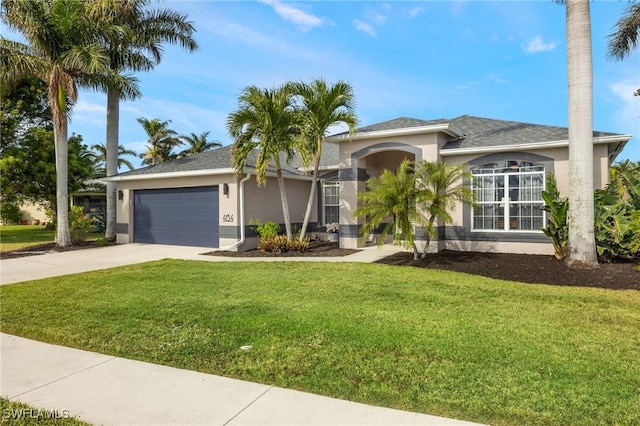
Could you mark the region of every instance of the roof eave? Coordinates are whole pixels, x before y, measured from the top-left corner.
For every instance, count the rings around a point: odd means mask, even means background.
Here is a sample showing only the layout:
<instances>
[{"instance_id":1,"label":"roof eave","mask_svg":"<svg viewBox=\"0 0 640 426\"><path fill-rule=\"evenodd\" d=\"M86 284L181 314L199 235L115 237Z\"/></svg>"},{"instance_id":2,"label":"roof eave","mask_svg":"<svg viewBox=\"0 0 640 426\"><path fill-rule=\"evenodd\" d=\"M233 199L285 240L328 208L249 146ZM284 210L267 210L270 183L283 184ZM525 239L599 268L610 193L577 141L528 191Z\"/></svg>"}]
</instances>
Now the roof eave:
<instances>
[{"instance_id":1,"label":"roof eave","mask_svg":"<svg viewBox=\"0 0 640 426\"><path fill-rule=\"evenodd\" d=\"M347 134L331 136L326 138L325 141L331 143L339 143L346 140L352 141L355 140L382 138L405 136L412 135L442 132L456 138L463 137L465 134L454 126L448 123L443 124L394 129L366 132L359 132L352 134Z\"/></svg>"},{"instance_id":2,"label":"roof eave","mask_svg":"<svg viewBox=\"0 0 640 426\"><path fill-rule=\"evenodd\" d=\"M524 144L515 144L494 146L461 148L449 149L440 149L440 155L444 157L449 156L488 153L514 151L519 151L531 149L544 149L562 147L569 147L569 140L560 140L558 141L537 142ZM611 136L593 137L593 144L611 144L616 142L626 144L627 141L631 139L632 135L609 135Z\"/></svg>"},{"instance_id":3,"label":"roof eave","mask_svg":"<svg viewBox=\"0 0 640 426\"><path fill-rule=\"evenodd\" d=\"M100 179L104 182L115 182L130 181L143 180L162 179L186 177L192 177L216 175L233 174L234 172L234 168L226 168L222 169L214 169L196 170L159 173L117 175Z\"/></svg>"}]
</instances>

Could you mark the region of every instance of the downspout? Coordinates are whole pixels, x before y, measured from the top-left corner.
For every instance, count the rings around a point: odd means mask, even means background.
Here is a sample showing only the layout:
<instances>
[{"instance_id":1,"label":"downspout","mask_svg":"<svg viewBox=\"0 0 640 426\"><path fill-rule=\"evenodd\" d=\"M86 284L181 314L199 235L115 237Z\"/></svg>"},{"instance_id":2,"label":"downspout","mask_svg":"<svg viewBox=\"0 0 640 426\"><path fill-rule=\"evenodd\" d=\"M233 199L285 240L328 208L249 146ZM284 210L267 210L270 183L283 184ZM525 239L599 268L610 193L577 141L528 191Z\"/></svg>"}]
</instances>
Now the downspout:
<instances>
[{"instance_id":1,"label":"downspout","mask_svg":"<svg viewBox=\"0 0 640 426\"><path fill-rule=\"evenodd\" d=\"M245 177L239 181L239 203L240 201L239 210L240 239L234 244L227 246L218 248L219 251L226 250L224 251L232 250L242 245L245 241L245 224L244 215L245 211L244 200L244 183L250 179L251 175L249 172Z\"/></svg>"}]
</instances>

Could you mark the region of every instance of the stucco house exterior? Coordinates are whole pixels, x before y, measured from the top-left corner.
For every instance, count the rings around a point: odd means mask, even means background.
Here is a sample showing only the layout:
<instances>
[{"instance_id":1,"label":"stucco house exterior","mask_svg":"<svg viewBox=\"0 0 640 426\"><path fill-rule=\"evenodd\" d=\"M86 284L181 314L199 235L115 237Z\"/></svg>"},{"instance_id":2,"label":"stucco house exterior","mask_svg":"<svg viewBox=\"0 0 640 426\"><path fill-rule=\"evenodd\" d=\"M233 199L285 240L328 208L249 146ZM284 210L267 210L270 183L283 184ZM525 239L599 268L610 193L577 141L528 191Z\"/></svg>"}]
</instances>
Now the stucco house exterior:
<instances>
[{"instance_id":1,"label":"stucco house exterior","mask_svg":"<svg viewBox=\"0 0 640 426\"><path fill-rule=\"evenodd\" d=\"M475 177L468 183L477 196L477 207L459 206L453 215L454 223L439 227L439 238L431 243L430 251L447 249L456 250L552 254L553 249L547 237L539 230L547 221L540 194L549 173L554 173L561 193L568 195L568 132L566 128L483 118L465 115L452 119L424 120L402 117L360 128L353 134L338 134L326 139L320 171L319 190L308 233L313 234L329 223L339 222L340 247L354 248L377 243L376 234L363 239L359 232L362 221L351 214L358 204L357 193L366 189L366 180L381 173L383 169L395 170L403 159L439 161L466 165ZM256 185L252 161L247 161L246 178L235 177L231 164L231 147L227 147L106 178L118 182L117 241L121 243L138 242L190 245L232 250L246 250L256 247L257 238L249 222L283 221L278 185L272 170L266 186L261 188ZM302 222L311 183L311 176L297 158L283 169L291 219L294 225ZM599 189L608 183L608 168L632 135L594 132L594 186ZM416 228L416 240L425 245L424 235Z\"/></svg>"}]
</instances>

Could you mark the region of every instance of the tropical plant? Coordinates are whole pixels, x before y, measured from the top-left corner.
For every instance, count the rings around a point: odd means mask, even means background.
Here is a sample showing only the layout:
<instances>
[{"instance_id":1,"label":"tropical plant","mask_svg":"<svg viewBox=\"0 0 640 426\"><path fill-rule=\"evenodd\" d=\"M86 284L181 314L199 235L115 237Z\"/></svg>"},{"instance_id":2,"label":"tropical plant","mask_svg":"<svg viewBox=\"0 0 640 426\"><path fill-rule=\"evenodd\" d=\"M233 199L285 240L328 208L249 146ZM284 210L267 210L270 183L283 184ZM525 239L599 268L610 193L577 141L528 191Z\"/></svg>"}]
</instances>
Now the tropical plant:
<instances>
[{"instance_id":1,"label":"tropical plant","mask_svg":"<svg viewBox=\"0 0 640 426\"><path fill-rule=\"evenodd\" d=\"M146 145L147 151L139 155L144 165L155 165L167 161L176 157L172 152L174 148L183 144L178 136L177 132L168 127L172 120L162 121L156 118L151 120L141 117L136 120L141 124L148 136L148 142Z\"/></svg>"},{"instance_id":2,"label":"tropical plant","mask_svg":"<svg viewBox=\"0 0 640 426\"><path fill-rule=\"evenodd\" d=\"M52 112L56 151L57 234L56 241L59 246L70 245L68 191L68 138L67 129L70 106L77 100L77 85L98 89L105 89L107 85L119 87L122 93L136 94L130 80L109 70L107 53L97 40L97 33L103 22L95 22L88 18L84 2L80 0L4 0L2 4L1 20L11 29L21 34L27 44L0 38L0 79L4 82L17 81L26 77L37 77L47 84L48 101Z\"/></svg>"},{"instance_id":3,"label":"tropical plant","mask_svg":"<svg viewBox=\"0 0 640 426\"><path fill-rule=\"evenodd\" d=\"M191 52L196 50L198 46L193 37L195 30L185 14L166 9L145 9L150 0L90 0L87 5L89 18L106 24L100 32L100 41L107 51L110 69L117 73L143 71L150 71L162 60L162 43L177 44ZM132 99L138 96L128 96L116 86L110 85L107 90L106 171L108 176L116 174L120 165L120 156L118 135L119 129L119 104L121 99ZM105 237L110 241L115 239L116 205L116 182L107 182L107 222Z\"/></svg>"},{"instance_id":4,"label":"tropical plant","mask_svg":"<svg viewBox=\"0 0 640 426\"><path fill-rule=\"evenodd\" d=\"M402 245L413 250L415 259L419 253L414 240L413 223L423 224L426 218L417 210L417 202L416 181L414 173L414 164L408 160L404 160L400 165L395 173L386 169L382 170L380 176L369 178L366 182L366 191L358 192L358 199L361 206L354 211L354 217L366 218L361 228L361 236L364 242L368 235L373 233L380 229L380 236L377 243L381 246L388 235L392 235L394 244Z\"/></svg>"},{"instance_id":5,"label":"tropical plant","mask_svg":"<svg viewBox=\"0 0 640 426\"><path fill-rule=\"evenodd\" d=\"M193 133L189 135L183 135L179 137L190 146L177 155L179 157L183 157L192 155L200 153L211 150L218 147L223 145L218 141L210 141L208 138L210 131L206 131L199 134Z\"/></svg>"},{"instance_id":6,"label":"tropical plant","mask_svg":"<svg viewBox=\"0 0 640 426\"><path fill-rule=\"evenodd\" d=\"M96 164L96 171L94 177L106 177L107 175L106 167L107 149L105 143L91 145L91 148L94 152L94 160ZM131 162L123 157L128 156L132 156L137 157L138 155L135 151L127 149L122 145L118 145L118 169L124 166L131 170L135 168Z\"/></svg>"},{"instance_id":7,"label":"tropical plant","mask_svg":"<svg viewBox=\"0 0 640 426\"><path fill-rule=\"evenodd\" d=\"M350 132L354 131L357 124L357 117L355 113L354 96L352 87L344 81L340 81L330 86L322 79L316 79L309 84L301 82L293 84L293 90L300 100L304 118L303 139L305 146L303 151L312 157L313 167L313 178L308 201L299 238L300 242L304 239L312 209L316 197L319 168L321 160L323 142L331 126L343 123L347 125Z\"/></svg>"},{"instance_id":8,"label":"tropical plant","mask_svg":"<svg viewBox=\"0 0 640 426\"><path fill-rule=\"evenodd\" d=\"M582 0L566 0L567 67L568 71L569 139L569 185L571 189L569 196L568 225L569 229L566 264L570 267L592 268L597 266L596 244L593 224L595 219L593 181L593 98L592 83L593 79L590 10L590 2Z\"/></svg>"},{"instance_id":9,"label":"tropical plant","mask_svg":"<svg viewBox=\"0 0 640 426\"><path fill-rule=\"evenodd\" d=\"M616 30L608 36L609 41L608 46L608 56L613 59L617 60L621 60L630 54L633 49L637 48L640 43L640 3L633 2L628 7L616 25ZM640 96L640 88L634 92L634 96Z\"/></svg>"},{"instance_id":10,"label":"tropical plant","mask_svg":"<svg viewBox=\"0 0 640 426\"><path fill-rule=\"evenodd\" d=\"M239 108L230 114L227 119L227 130L234 140L232 148L232 160L236 174L240 176L245 174L245 167L250 157L255 159L255 169L257 185L261 186L266 185L267 177L267 170L272 164L278 181L287 238L291 240L293 236L281 163L281 155L286 162L290 162L295 153L295 148L301 133L302 117L295 108L293 92L290 83L273 89L261 89L255 86L246 87L239 96Z\"/></svg>"},{"instance_id":11,"label":"tropical plant","mask_svg":"<svg viewBox=\"0 0 640 426\"><path fill-rule=\"evenodd\" d=\"M551 173L547 176L546 183L546 190L542 191L541 195L545 203L543 209L549 213L548 218L547 226L541 229L544 234L550 238L554 249L554 254L557 259L562 260L566 257L567 252L568 232L567 218L568 210L568 200L561 197L556 184L555 174Z\"/></svg>"},{"instance_id":12,"label":"tropical plant","mask_svg":"<svg viewBox=\"0 0 640 426\"><path fill-rule=\"evenodd\" d=\"M422 161L417 163L415 168L416 188L417 194L416 201L419 209L425 212L427 219L423 226L426 242L425 250L421 253L421 258L425 258L432 238L437 238L436 220L440 220L444 223L452 223L450 211L455 209L457 203L461 202L465 204L472 205L474 201L474 194L464 181L472 179L472 174L466 170L464 165L451 165L447 163L439 162Z\"/></svg>"},{"instance_id":13,"label":"tropical plant","mask_svg":"<svg viewBox=\"0 0 640 426\"><path fill-rule=\"evenodd\" d=\"M604 260L619 258L627 259L640 257L640 164L628 160L610 167L611 182L605 189L595 191L595 231L598 254Z\"/></svg>"},{"instance_id":14,"label":"tropical plant","mask_svg":"<svg viewBox=\"0 0 640 426\"><path fill-rule=\"evenodd\" d=\"M70 210L70 217L69 217L71 237L74 243L81 243L86 241L87 235L92 225L90 219L86 215L82 206L72 206Z\"/></svg>"}]
</instances>

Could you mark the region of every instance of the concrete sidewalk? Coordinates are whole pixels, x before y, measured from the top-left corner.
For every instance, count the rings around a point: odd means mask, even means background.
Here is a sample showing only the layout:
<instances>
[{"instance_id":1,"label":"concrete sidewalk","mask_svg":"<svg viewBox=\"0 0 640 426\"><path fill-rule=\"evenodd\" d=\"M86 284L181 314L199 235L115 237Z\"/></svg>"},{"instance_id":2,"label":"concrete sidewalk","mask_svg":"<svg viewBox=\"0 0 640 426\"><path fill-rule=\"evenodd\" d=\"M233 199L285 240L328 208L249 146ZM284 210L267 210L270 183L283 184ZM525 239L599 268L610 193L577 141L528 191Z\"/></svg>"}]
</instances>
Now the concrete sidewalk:
<instances>
[{"instance_id":1,"label":"concrete sidewalk","mask_svg":"<svg viewBox=\"0 0 640 426\"><path fill-rule=\"evenodd\" d=\"M364 425L472 425L473 423L373 406L196 372L130 360L74 349L51 345L1 333L0 394L5 398L24 402L38 409L48 409L60 415L74 416L93 424L114 425Z\"/></svg>"},{"instance_id":2,"label":"concrete sidewalk","mask_svg":"<svg viewBox=\"0 0 640 426\"><path fill-rule=\"evenodd\" d=\"M367 248L352 255L341 257L276 257L254 258L211 256L201 254L211 252L211 248L132 243L63 252L56 252L19 258L0 260L0 285L10 284L25 281L84 272L134 264L168 258L217 262L246 261L267 261L271 262L286 261L341 262L371 262L398 252L397 248L386 246L380 249L376 247Z\"/></svg>"}]
</instances>

